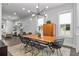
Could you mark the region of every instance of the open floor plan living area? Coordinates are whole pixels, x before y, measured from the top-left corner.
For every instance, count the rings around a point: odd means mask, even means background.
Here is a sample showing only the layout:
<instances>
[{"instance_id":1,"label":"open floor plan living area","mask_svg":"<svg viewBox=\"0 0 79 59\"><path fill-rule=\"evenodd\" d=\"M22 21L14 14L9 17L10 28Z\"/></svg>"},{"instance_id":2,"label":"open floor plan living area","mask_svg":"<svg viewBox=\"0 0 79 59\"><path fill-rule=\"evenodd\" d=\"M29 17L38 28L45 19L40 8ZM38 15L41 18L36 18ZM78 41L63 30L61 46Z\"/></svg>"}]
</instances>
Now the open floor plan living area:
<instances>
[{"instance_id":1,"label":"open floor plan living area","mask_svg":"<svg viewBox=\"0 0 79 59\"><path fill-rule=\"evenodd\" d=\"M0 56L79 56L79 3L0 3Z\"/></svg>"}]
</instances>

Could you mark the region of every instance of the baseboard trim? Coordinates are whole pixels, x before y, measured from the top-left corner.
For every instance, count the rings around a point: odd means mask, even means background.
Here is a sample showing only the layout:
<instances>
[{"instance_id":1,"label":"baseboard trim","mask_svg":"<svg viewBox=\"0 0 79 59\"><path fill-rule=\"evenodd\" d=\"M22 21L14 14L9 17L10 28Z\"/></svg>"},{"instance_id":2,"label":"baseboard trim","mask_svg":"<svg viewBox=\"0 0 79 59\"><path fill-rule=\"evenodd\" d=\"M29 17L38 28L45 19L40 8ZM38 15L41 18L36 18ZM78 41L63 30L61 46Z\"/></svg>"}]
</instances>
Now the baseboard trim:
<instances>
[{"instance_id":1,"label":"baseboard trim","mask_svg":"<svg viewBox=\"0 0 79 59\"><path fill-rule=\"evenodd\" d=\"M73 46L63 45L63 47L71 48L75 48Z\"/></svg>"}]
</instances>

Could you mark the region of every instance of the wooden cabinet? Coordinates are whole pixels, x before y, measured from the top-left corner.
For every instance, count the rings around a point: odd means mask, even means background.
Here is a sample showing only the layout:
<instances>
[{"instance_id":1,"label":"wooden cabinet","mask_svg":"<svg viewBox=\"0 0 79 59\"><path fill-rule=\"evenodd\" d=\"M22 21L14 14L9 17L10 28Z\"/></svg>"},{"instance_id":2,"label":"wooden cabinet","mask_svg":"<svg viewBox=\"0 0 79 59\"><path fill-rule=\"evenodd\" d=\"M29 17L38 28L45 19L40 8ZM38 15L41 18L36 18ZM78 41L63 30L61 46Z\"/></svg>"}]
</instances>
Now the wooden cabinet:
<instances>
[{"instance_id":1,"label":"wooden cabinet","mask_svg":"<svg viewBox=\"0 0 79 59\"><path fill-rule=\"evenodd\" d=\"M46 36L56 36L56 24L44 24L43 27L43 35Z\"/></svg>"}]
</instances>

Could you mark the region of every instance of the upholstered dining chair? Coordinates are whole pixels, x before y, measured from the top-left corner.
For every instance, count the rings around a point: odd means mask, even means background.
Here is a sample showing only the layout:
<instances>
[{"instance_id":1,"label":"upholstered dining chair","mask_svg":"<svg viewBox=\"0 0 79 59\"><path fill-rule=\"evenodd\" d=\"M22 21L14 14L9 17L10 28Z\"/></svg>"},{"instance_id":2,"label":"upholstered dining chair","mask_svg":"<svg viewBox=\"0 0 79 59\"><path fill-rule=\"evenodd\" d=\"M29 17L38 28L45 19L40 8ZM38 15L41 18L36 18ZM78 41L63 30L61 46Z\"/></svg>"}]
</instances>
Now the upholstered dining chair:
<instances>
[{"instance_id":1,"label":"upholstered dining chair","mask_svg":"<svg viewBox=\"0 0 79 59\"><path fill-rule=\"evenodd\" d=\"M19 38L20 36L20 40L22 44L21 47L23 46L24 47L25 53L27 53L31 51L32 50L27 51L27 48L30 48L28 46L30 42L28 38L27 39L22 37L20 34Z\"/></svg>"},{"instance_id":2,"label":"upholstered dining chair","mask_svg":"<svg viewBox=\"0 0 79 59\"><path fill-rule=\"evenodd\" d=\"M25 41L21 35L19 35L19 38L21 42L21 48L22 46L25 47L26 45L26 39Z\"/></svg>"},{"instance_id":3,"label":"upholstered dining chair","mask_svg":"<svg viewBox=\"0 0 79 59\"><path fill-rule=\"evenodd\" d=\"M42 55L43 57L43 52L44 48L48 48L46 47L48 46L42 43L37 41L32 40L30 41L29 42L29 46L30 44L32 51L31 49L32 56L35 56L39 54L40 52L41 51L42 51ZM37 54L36 52L33 52L37 49L38 50ZM33 48L37 48L35 49ZM46 50L46 52L47 52L47 51Z\"/></svg>"},{"instance_id":4,"label":"upholstered dining chair","mask_svg":"<svg viewBox=\"0 0 79 59\"><path fill-rule=\"evenodd\" d=\"M45 51L47 54L48 56L48 51L44 49L48 49L46 48L48 48L48 45L40 43L40 48L39 48L42 52L42 57L44 54L44 50L45 50Z\"/></svg>"},{"instance_id":5,"label":"upholstered dining chair","mask_svg":"<svg viewBox=\"0 0 79 59\"><path fill-rule=\"evenodd\" d=\"M52 52L55 52L56 51L58 56L58 51L60 52L61 56L62 56L61 50L60 49L61 49L61 47L63 46L64 38L58 39L55 42L50 45L49 46ZM51 49L51 48L53 48ZM53 49L53 50L52 50Z\"/></svg>"},{"instance_id":6,"label":"upholstered dining chair","mask_svg":"<svg viewBox=\"0 0 79 59\"><path fill-rule=\"evenodd\" d=\"M47 46L46 44L39 41L37 41L35 45L35 46L38 50L38 53L35 55L37 55L41 52L42 57L44 55L43 51L44 53L45 47L47 49L48 48L48 44ZM47 53L48 56L48 51L46 50L45 52Z\"/></svg>"},{"instance_id":7,"label":"upholstered dining chair","mask_svg":"<svg viewBox=\"0 0 79 59\"><path fill-rule=\"evenodd\" d=\"M31 38L25 38L20 35L20 39L24 46L25 52L26 53L30 52L31 54L32 52L32 56L37 54L34 53L34 49L32 48L37 47L35 46L39 44L39 43L30 39ZM29 48L29 52L28 50Z\"/></svg>"},{"instance_id":8,"label":"upholstered dining chair","mask_svg":"<svg viewBox=\"0 0 79 59\"><path fill-rule=\"evenodd\" d=\"M32 56L35 55L34 56L38 54L39 52L39 50L37 54L36 52L34 53L35 49L33 48L38 48L36 47L40 44L36 41L31 40L29 45L30 45L32 49L31 53L32 51Z\"/></svg>"},{"instance_id":9,"label":"upholstered dining chair","mask_svg":"<svg viewBox=\"0 0 79 59\"><path fill-rule=\"evenodd\" d=\"M26 44L26 40L24 40L22 36L19 36L20 40L23 44Z\"/></svg>"}]
</instances>

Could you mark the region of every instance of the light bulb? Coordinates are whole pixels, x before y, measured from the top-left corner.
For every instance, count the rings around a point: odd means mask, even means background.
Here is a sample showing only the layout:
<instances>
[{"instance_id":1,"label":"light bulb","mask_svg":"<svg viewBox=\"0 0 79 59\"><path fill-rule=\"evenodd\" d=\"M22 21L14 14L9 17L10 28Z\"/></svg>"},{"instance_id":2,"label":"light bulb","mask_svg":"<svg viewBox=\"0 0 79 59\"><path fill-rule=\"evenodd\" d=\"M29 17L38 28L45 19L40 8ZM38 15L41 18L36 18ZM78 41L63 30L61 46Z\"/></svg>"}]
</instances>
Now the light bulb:
<instances>
[{"instance_id":1,"label":"light bulb","mask_svg":"<svg viewBox=\"0 0 79 59\"><path fill-rule=\"evenodd\" d=\"M32 16L35 16L35 14L32 14Z\"/></svg>"},{"instance_id":2,"label":"light bulb","mask_svg":"<svg viewBox=\"0 0 79 59\"><path fill-rule=\"evenodd\" d=\"M38 5L35 7L38 8Z\"/></svg>"},{"instance_id":3,"label":"light bulb","mask_svg":"<svg viewBox=\"0 0 79 59\"><path fill-rule=\"evenodd\" d=\"M45 7L48 9L48 6Z\"/></svg>"},{"instance_id":4,"label":"light bulb","mask_svg":"<svg viewBox=\"0 0 79 59\"><path fill-rule=\"evenodd\" d=\"M22 10L25 10L25 8L22 8Z\"/></svg>"},{"instance_id":5,"label":"light bulb","mask_svg":"<svg viewBox=\"0 0 79 59\"><path fill-rule=\"evenodd\" d=\"M44 15L47 16L47 14Z\"/></svg>"},{"instance_id":6,"label":"light bulb","mask_svg":"<svg viewBox=\"0 0 79 59\"><path fill-rule=\"evenodd\" d=\"M29 13L32 11L28 10L28 14Z\"/></svg>"}]
</instances>

